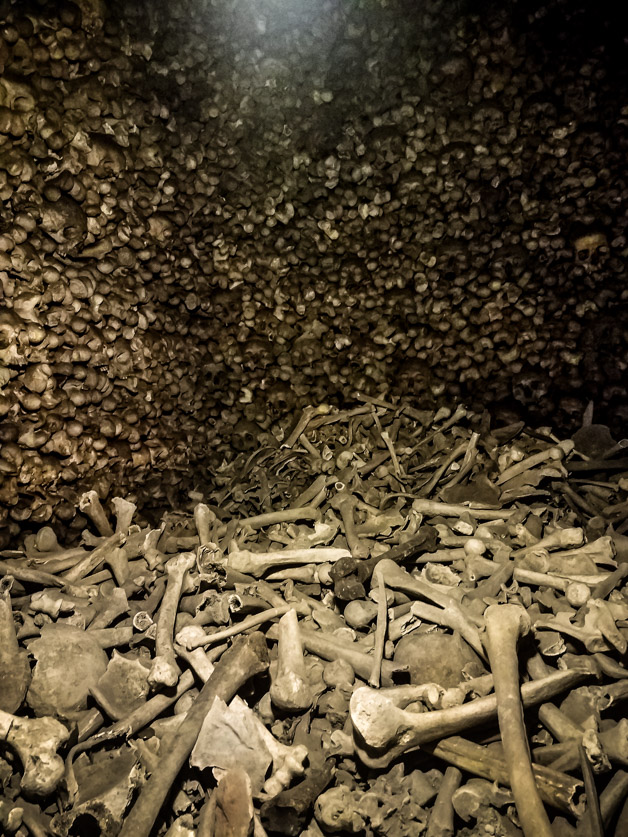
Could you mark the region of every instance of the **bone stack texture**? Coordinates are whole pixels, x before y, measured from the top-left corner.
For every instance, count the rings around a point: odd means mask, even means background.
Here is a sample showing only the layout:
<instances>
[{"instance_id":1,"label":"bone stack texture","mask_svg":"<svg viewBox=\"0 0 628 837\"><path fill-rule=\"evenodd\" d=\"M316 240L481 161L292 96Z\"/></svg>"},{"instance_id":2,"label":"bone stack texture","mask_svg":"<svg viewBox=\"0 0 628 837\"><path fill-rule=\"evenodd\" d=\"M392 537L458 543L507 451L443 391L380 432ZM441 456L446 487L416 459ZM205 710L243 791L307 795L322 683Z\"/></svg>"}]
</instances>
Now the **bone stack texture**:
<instances>
[{"instance_id":1,"label":"bone stack texture","mask_svg":"<svg viewBox=\"0 0 628 837\"><path fill-rule=\"evenodd\" d=\"M520 405L567 428L593 398L611 429L626 421L626 177L628 106L616 92L625 88L628 63L622 28L604 4L511 2L507 11L441 0L412 3L396 0L236 3L208 0L134 2L1 0L0 13L0 196L3 214L0 235L0 522L5 542L17 526L55 519L82 529L86 519L74 515L81 490L142 494L161 504L236 436L246 445L296 407L323 402L341 406L356 389L374 396L414 395L428 408L462 399L476 410L486 404Z\"/></svg>"}]
</instances>

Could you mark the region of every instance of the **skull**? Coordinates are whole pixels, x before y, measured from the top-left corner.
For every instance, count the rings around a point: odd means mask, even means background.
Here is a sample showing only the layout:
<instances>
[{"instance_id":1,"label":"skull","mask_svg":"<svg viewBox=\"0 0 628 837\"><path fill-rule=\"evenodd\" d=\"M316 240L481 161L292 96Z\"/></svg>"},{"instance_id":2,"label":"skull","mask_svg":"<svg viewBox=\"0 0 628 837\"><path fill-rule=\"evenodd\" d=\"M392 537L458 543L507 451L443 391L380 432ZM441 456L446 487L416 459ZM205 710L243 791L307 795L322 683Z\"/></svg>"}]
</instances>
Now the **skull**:
<instances>
[{"instance_id":1,"label":"skull","mask_svg":"<svg viewBox=\"0 0 628 837\"><path fill-rule=\"evenodd\" d=\"M111 138L103 134L94 133L90 135L90 142L91 146L87 156L87 161L88 165L94 167L99 175L106 176L117 176L126 166L126 162L124 154L116 142Z\"/></svg>"},{"instance_id":2,"label":"skull","mask_svg":"<svg viewBox=\"0 0 628 837\"><path fill-rule=\"evenodd\" d=\"M250 451L256 448L259 444L259 435L262 429L253 422L245 419L240 419L237 423L234 428L232 433L231 442L234 449L238 451Z\"/></svg>"},{"instance_id":3,"label":"skull","mask_svg":"<svg viewBox=\"0 0 628 837\"><path fill-rule=\"evenodd\" d=\"M86 31L95 32L103 28L106 11L106 7L105 0L74 0L80 9L82 17L82 26Z\"/></svg>"},{"instance_id":4,"label":"skull","mask_svg":"<svg viewBox=\"0 0 628 837\"><path fill-rule=\"evenodd\" d=\"M5 73L0 80L0 104L14 111L22 113L29 113L33 111L35 107L35 98L33 94L31 86L20 77L13 74Z\"/></svg>"},{"instance_id":5,"label":"skull","mask_svg":"<svg viewBox=\"0 0 628 837\"><path fill-rule=\"evenodd\" d=\"M22 365L25 360L19 349L21 342L19 338L24 325L23 320L12 311L6 310L0 313L0 363L7 366L13 364Z\"/></svg>"},{"instance_id":6,"label":"skull","mask_svg":"<svg viewBox=\"0 0 628 837\"><path fill-rule=\"evenodd\" d=\"M63 245L66 252L74 249L77 244L82 243L86 235L87 225L85 213L78 203L68 196L62 196L59 200L52 202L45 202L42 207L41 214L41 227L57 244Z\"/></svg>"},{"instance_id":7,"label":"skull","mask_svg":"<svg viewBox=\"0 0 628 837\"><path fill-rule=\"evenodd\" d=\"M580 236L574 240L573 244L576 255L578 261L588 266L596 265L600 262L602 257L608 253L608 242L605 234L598 232L591 232Z\"/></svg>"}]
</instances>

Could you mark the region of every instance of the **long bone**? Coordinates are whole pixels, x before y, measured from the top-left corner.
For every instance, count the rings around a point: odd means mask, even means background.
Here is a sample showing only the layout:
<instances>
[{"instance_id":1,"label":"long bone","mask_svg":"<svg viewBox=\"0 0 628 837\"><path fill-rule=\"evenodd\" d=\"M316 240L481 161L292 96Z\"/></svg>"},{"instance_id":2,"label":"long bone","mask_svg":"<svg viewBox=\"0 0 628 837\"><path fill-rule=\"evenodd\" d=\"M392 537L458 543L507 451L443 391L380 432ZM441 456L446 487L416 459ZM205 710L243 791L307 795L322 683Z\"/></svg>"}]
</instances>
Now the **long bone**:
<instances>
[{"instance_id":1,"label":"long bone","mask_svg":"<svg viewBox=\"0 0 628 837\"><path fill-rule=\"evenodd\" d=\"M80 510L86 514L92 521L100 534L104 537L110 537L114 532L107 518L103 507L95 490L90 490L81 495L78 505Z\"/></svg>"},{"instance_id":2,"label":"long bone","mask_svg":"<svg viewBox=\"0 0 628 837\"><path fill-rule=\"evenodd\" d=\"M368 547L365 542L358 537L356 530L356 526L354 516L354 512L357 502L355 498L342 484L338 482L337 486L341 486L331 498L330 503L331 507L339 512L342 519L345 536L351 555L355 559L359 559L367 557L368 553Z\"/></svg>"},{"instance_id":3,"label":"long bone","mask_svg":"<svg viewBox=\"0 0 628 837\"><path fill-rule=\"evenodd\" d=\"M498 718L505 758L508 766L511 787L522 828L526 837L552 837L552 830L540 796L532 768L529 748L523 718L518 666L517 643L520 637L528 633L531 627L530 619L526 611L518 605L505 604L501 605L490 605L485 612L489 659L494 681Z\"/></svg>"},{"instance_id":4,"label":"long bone","mask_svg":"<svg viewBox=\"0 0 628 837\"><path fill-rule=\"evenodd\" d=\"M556 445L538 453L525 458L505 469L496 480L496 484L500 485L540 464L549 461L560 461L572 450L574 446L572 441L569 440L560 442Z\"/></svg>"},{"instance_id":5,"label":"long bone","mask_svg":"<svg viewBox=\"0 0 628 837\"><path fill-rule=\"evenodd\" d=\"M429 744L424 747L426 751L470 774L482 777L503 785L508 785L509 778L505 760L497 756L488 748L454 735ZM572 816L581 816L583 809L582 799L579 795L582 789L582 782L553 768L549 768L534 764L533 769L543 799L547 804Z\"/></svg>"},{"instance_id":6,"label":"long bone","mask_svg":"<svg viewBox=\"0 0 628 837\"><path fill-rule=\"evenodd\" d=\"M477 507L473 505L452 504L421 498L414 500L412 506L413 510L418 513L433 517L439 516L459 518L463 514L469 514L477 520L508 520L520 511L516 508L506 510L500 509L493 509L482 506Z\"/></svg>"},{"instance_id":7,"label":"long bone","mask_svg":"<svg viewBox=\"0 0 628 837\"><path fill-rule=\"evenodd\" d=\"M350 552L346 549L330 547L315 547L300 549L285 549L280 551L261 553L257 553L246 550L240 550L230 553L227 559L227 566L231 569L260 578L267 570L276 567L304 564L334 562L341 558L350 556Z\"/></svg>"},{"instance_id":8,"label":"long bone","mask_svg":"<svg viewBox=\"0 0 628 837\"><path fill-rule=\"evenodd\" d=\"M252 677L268 669L268 653L263 636L259 632L235 641L230 650L224 654L188 712L184 720L173 733L167 734L162 743L164 755L159 759L159 764L141 791L138 798L126 819L118 837L149 837L155 821L175 779L189 756L197 739L205 717L215 698L219 697L226 702L231 700L242 686Z\"/></svg>"},{"instance_id":9,"label":"long bone","mask_svg":"<svg viewBox=\"0 0 628 837\"><path fill-rule=\"evenodd\" d=\"M271 683L270 694L272 702L283 711L296 712L306 711L313 703L313 692L307 679L296 609L292 608L280 618L278 625L278 650L277 671L275 676L271 676Z\"/></svg>"},{"instance_id":10,"label":"long bone","mask_svg":"<svg viewBox=\"0 0 628 837\"><path fill-rule=\"evenodd\" d=\"M350 701L350 716L354 730L357 735L356 746L361 760L369 767L384 767L408 750L479 725L494 718L497 711L497 698L494 694L451 708L421 713L412 712L398 708L395 704L401 691L389 699L385 689L376 690L369 687L359 687L353 694ZM545 701L591 676L591 672L583 668L556 672L544 678L523 684L521 690L524 707L532 706Z\"/></svg>"},{"instance_id":11,"label":"long bone","mask_svg":"<svg viewBox=\"0 0 628 837\"><path fill-rule=\"evenodd\" d=\"M177 610L185 577L188 571L194 567L196 559L194 553L181 553L169 560L166 566L168 577L166 588L159 611L155 641L155 657L148 677L149 683L154 686L159 684L171 687L177 683L180 675L180 670L176 662L173 635Z\"/></svg>"},{"instance_id":12,"label":"long bone","mask_svg":"<svg viewBox=\"0 0 628 837\"><path fill-rule=\"evenodd\" d=\"M382 576L387 586L411 595L415 595L437 604L446 611L447 624L453 623L464 639L482 658L487 659L478 629L455 600L432 585L421 580L413 577L394 562L384 558L378 565L378 571Z\"/></svg>"},{"instance_id":13,"label":"long bone","mask_svg":"<svg viewBox=\"0 0 628 837\"><path fill-rule=\"evenodd\" d=\"M102 563L109 562L110 558L116 559L115 550L125 542L126 537L126 533L115 533L108 537L69 570L63 574L62 580L71 583L79 581L101 566Z\"/></svg>"},{"instance_id":14,"label":"long bone","mask_svg":"<svg viewBox=\"0 0 628 837\"><path fill-rule=\"evenodd\" d=\"M342 659L350 663L356 675L366 681L371 676L373 657L353 647L353 643L348 643L335 637L326 635L321 631L317 631L301 628L300 632L303 645L308 652L328 661ZM383 660L381 671L382 682L386 685L391 685L394 672L402 672L407 670L406 666L398 665L388 660Z\"/></svg>"}]
</instances>

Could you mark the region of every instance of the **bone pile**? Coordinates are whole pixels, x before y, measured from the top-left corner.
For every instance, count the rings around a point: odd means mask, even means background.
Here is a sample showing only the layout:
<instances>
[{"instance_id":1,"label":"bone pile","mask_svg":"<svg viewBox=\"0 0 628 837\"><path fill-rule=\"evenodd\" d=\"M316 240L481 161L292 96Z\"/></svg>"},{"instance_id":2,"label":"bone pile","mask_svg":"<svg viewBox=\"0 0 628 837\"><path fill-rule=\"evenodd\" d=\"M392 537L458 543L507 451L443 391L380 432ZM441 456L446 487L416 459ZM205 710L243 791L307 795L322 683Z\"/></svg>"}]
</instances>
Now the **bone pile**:
<instances>
[{"instance_id":1,"label":"bone pile","mask_svg":"<svg viewBox=\"0 0 628 837\"><path fill-rule=\"evenodd\" d=\"M588 400L595 400L612 430L628 420L626 373L628 310L626 288L628 185L625 174L628 125L626 45L611 1L515 0L506 4L419 0L0 0L0 545L16 536L27 521L36 528L56 520L74 527L77 499L87 489L123 494L141 482L147 497L162 505L240 421L267 431L282 414L322 400L340 406L355 388L386 399L410 392L431 408L460 399L480 413L487 404L534 411L536 423L575 428Z\"/></svg>"},{"instance_id":2,"label":"bone pile","mask_svg":"<svg viewBox=\"0 0 628 837\"><path fill-rule=\"evenodd\" d=\"M628 687L625 658L628 641L628 464L605 426L593 423L590 409L572 440L559 439L548 426L531 431L522 422L500 427L466 409L430 411L362 396L344 412L325 404L305 408L278 438L224 460L211 476L213 488L151 526L129 498L102 502L94 490L80 497L80 510L91 521L77 547L63 548L48 525L2 553L0 563L1 833L19 835L99 835L193 837L278 834L315 836L339 833L376 835L622 835L628 822L628 723L623 716Z\"/></svg>"}]
</instances>

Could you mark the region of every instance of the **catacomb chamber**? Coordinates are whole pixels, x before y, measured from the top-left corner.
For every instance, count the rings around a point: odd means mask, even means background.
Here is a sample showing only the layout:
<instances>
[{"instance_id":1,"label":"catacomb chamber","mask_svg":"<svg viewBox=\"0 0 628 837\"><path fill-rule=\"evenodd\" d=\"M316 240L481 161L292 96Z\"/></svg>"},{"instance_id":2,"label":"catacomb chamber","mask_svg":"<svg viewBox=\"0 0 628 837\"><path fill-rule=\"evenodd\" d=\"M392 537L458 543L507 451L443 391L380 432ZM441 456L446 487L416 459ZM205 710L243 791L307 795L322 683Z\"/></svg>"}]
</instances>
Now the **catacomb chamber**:
<instances>
[{"instance_id":1,"label":"catacomb chamber","mask_svg":"<svg viewBox=\"0 0 628 837\"><path fill-rule=\"evenodd\" d=\"M498 642L485 606L517 608L508 642L526 658L524 699L534 703L539 765L558 761L562 797L535 778L565 832L596 809L590 790L584 808L579 801L585 772L567 742L584 740L610 828L617 824L625 756L606 745L617 718L600 717L601 703L620 700L627 626L624 594L628 324L627 256L628 24L612 3L344 0L2 1L0 5L0 519L4 607L20 624L6 623L12 697L1 709L51 720L49 733L66 760L65 778L43 788L13 754L6 770L4 826L37 834L52 785L62 801L54 826L60 833L117 832L122 821L120 798L100 820L77 790L75 773L104 770L104 758L67 752L98 723L121 723L133 702L111 703L122 676L132 679L139 704L206 679L219 653L200 656L172 640L192 624L226 632L256 613L277 609L265 639L272 652L270 687L260 637L229 651L253 685L246 700L210 717L217 730L234 713L268 758L218 784L212 802L235 830L228 794L252 803L242 834L272 789L294 793L255 821L258 833L411 833L446 834L451 813L460 835L481 821L507 833L542 833L542 817L525 824L508 794L473 782L509 782L508 753L477 754L491 730L461 744L417 730L404 705L421 700L425 714L469 705L472 730L480 727L477 700L491 700ZM392 645L405 635L427 635L419 653L443 640L456 670L419 697L394 697L399 726L387 733L366 726L373 688L422 678ZM204 733L178 790L189 800L162 813L155 832L204 835L199 778L218 766ZM173 732L167 709L140 746L142 758L112 747L129 793L143 806L159 754L152 744ZM89 689L68 702L47 693L60 650L95 667ZM400 730L434 758L422 770L389 765L410 748ZM42 811L20 808L12 771ZM404 565L403 576L374 571L383 557ZM439 757L457 770L472 760L476 774L438 773ZM601 694L587 681L595 656L604 676ZM560 708L548 709L554 688L573 690ZM356 658L338 657L341 643L354 642ZM274 660L283 636L289 663Z\"/></svg>"}]
</instances>

